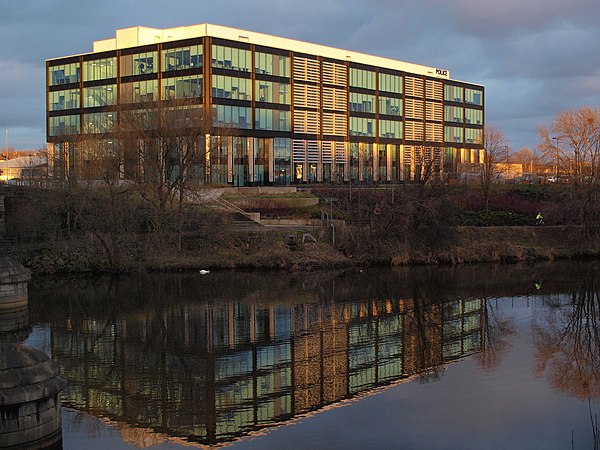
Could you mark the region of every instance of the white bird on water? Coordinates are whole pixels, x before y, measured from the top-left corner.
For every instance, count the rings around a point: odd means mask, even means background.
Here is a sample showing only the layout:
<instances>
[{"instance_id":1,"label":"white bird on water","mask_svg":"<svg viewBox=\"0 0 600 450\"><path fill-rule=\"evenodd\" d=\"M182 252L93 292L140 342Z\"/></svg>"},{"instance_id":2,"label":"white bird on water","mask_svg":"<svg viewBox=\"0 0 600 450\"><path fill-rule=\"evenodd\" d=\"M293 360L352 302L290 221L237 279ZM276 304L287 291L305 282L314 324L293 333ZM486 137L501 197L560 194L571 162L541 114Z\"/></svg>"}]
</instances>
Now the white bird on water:
<instances>
[{"instance_id":1,"label":"white bird on water","mask_svg":"<svg viewBox=\"0 0 600 450\"><path fill-rule=\"evenodd\" d=\"M206 274L210 273L210 271L208 270L201 269L203 270L199 270L199 273L203 275Z\"/></svg>"}]
</instances>

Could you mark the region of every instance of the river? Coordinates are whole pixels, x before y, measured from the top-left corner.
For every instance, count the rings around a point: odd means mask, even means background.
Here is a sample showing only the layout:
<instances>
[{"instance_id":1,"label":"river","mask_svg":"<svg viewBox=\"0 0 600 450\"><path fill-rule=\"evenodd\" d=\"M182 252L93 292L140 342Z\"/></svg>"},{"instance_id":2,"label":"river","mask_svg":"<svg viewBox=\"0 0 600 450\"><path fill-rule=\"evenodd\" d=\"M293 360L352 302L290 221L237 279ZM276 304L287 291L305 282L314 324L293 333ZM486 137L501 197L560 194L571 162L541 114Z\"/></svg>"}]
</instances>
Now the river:
<instances>
[{"instance_id":1,"label":"river","mask_svg":"<svg viewBox=\"0 0 600 450\"><path fill-rule=\"evenodd\" d=\"M25 341L57 359L68 385L62 395L64 449L188 448L226 445L238 449L318 449L345 448L420 449L599 448L598 416L600 408L600 263L557 262L548 264L353 270L296 274L273 272L154 273L123 276L34 277L29 288L30 333Z\"/></svg>"}]
</instances>

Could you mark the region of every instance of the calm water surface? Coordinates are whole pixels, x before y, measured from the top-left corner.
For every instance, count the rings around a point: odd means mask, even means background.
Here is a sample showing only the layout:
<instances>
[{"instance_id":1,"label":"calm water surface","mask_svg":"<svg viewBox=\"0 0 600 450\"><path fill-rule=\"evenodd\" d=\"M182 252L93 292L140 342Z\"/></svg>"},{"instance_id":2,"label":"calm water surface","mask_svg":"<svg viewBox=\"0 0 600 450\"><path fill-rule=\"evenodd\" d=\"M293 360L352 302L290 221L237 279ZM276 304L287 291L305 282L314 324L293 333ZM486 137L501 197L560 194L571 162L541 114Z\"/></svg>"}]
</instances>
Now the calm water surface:
<instances>
[{"instance_id":1,"label":"calm water surface","mask_svg":"<svg viewBox=\"0 0 600 450\"><path fill-rule=\"evenodd\" d=\"M261 273L156 274L121 277L34 278L30 286L30 321L33 327L26 341L56 358L69 385L63 393L63 446L67 449L179 448L228 445L240 449L320 449L343 448L472 449L579 448L599 448L598 416L600 412L600 266L594 263L558 263L532 266L476 266L453 268L378 269L314 274Z\"/></svg>"}]
</instances>

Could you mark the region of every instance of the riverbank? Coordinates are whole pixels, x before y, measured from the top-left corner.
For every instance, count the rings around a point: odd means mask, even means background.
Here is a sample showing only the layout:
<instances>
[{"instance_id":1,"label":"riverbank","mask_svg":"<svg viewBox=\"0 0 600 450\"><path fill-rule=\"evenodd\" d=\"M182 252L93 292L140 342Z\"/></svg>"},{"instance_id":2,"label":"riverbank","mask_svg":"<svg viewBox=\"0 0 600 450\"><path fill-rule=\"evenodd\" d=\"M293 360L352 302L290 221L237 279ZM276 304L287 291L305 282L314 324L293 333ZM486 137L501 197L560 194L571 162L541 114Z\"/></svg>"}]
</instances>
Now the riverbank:
<instances>
[{"instance_id":1,"label":"riverbank","mask_svg":"<svg viewBox=\"0 0 600 450\"><path fill-rule=\"evenodd\" d=\"M284 241L284 234L280 232L245 233L230 242L220 243L206 243L203 247L180 254L141 255L130 249L122 254L122 272L147 271L182 271L239 269L307 271L349 267L364 267L374 265L431 265L442 264L497 263L593 258L600 256L600 249L589 246L582 241L580 228L575 226L519 227L472 227L462 226L449 229L451 235L441 249L413 248L407 251L398 246L380 242L377 251L366 254L347 254L318 237L316 242L299 243L296 248L290 249ZM35 273L52 273L111 272L109 264L97 250L86 241L67 241L60 244L21 252L18 259Z\"/></svg>"}]
</instances>

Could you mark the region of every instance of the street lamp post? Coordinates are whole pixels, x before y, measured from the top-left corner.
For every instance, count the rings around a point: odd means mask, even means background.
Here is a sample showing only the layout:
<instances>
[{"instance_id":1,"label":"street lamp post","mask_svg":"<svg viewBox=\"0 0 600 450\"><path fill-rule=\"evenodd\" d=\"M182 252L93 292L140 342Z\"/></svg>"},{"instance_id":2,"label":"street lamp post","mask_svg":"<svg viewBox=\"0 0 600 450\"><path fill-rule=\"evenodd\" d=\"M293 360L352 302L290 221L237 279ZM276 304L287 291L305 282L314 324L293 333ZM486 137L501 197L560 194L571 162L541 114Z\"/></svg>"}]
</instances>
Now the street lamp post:
<instances>
[{"instance_id":1,"label":"street lamp post","mask_svg":"<svg viewBox=\"0 0 600 450\"><path fill-rule=\"evenodd\" d=\"M556 141L555 148L555 170L556 182L558 182L559 172L559 147L558 145L559 141L559 137L551 137L553 138L551 139Z\"/></svg>"}]
</instances>

